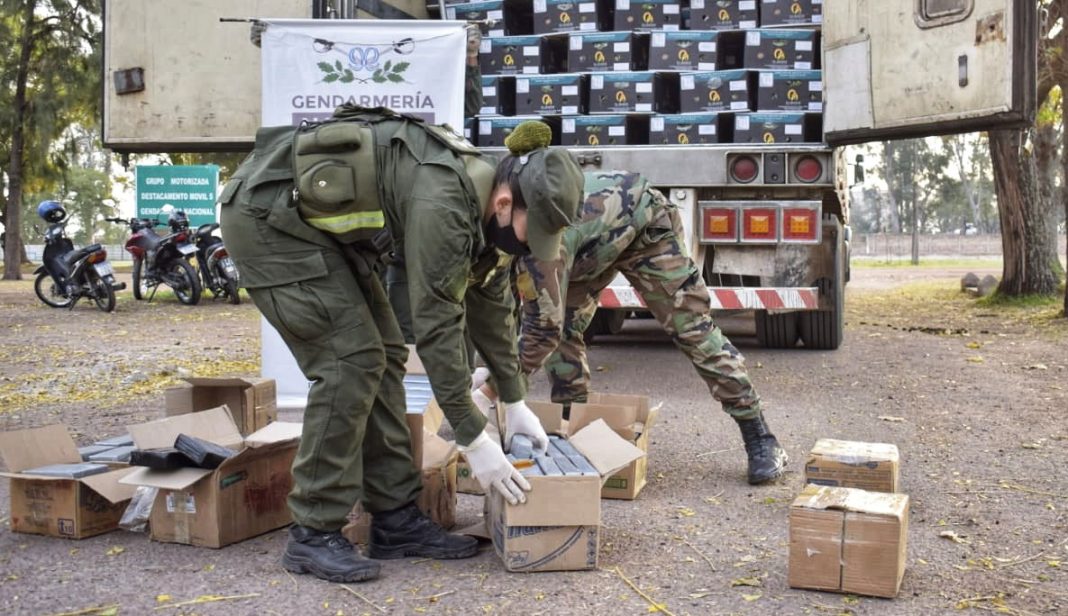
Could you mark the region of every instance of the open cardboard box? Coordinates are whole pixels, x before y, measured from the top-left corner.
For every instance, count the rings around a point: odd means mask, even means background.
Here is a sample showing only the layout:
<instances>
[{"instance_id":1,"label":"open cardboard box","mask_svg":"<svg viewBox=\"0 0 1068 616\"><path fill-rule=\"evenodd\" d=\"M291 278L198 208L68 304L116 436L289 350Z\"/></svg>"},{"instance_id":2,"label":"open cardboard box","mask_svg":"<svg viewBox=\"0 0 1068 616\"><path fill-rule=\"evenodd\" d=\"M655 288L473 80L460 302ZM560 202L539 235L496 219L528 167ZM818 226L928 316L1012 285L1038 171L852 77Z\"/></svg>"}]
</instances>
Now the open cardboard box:
<instances>
[{"instance_id":1,"label":"open cardboard box","mask_svg":"<svg viewBox=\"0 0 1068 616\"><path fill-rule=\"evenodd\" d=\"M207 410L224 405L228 407L241 434L248 435L277 420L276 385L274 379L265 378L243 377L209 378L193 377L183 379L188 383L170 388L165 391L166 416L171 416Z\"/></svg>"},{"instance_id":2,"label":"open cardboard box","mask_svg":"<svg viewBox=\"0 0 1068 616\"><path fill-rule=\"evenodd\" d=\"M568 431L574 434L597 419L602 419L621 437L634 444L644 452L648 453L650 431L658 416L661 405L651 407L649 398L644 396L590 393L587 403L572 403ZM602 498L631 500L636 498L646 483L647 467L647 456L642 456L608 478L601 491Z\"/></svg>"},{"instance_id":3,"label":"open cardboard box","mask_svg":"<svg viewBox=\"0 0 1068 616\"><path fill-rule=\"evenodd\" d=\"M172 447L179 433L193 436L240 451L213 470L190 468L162 471L139 466L120 481L126 485L155 487L159 489L149 520L151 536L153 540L218 548L290 524L291 516L285 500L293 485L291 467L301 435L301 423L275 422L246 437L242 436L227 407L223 406L201 412L179 415L128 427L136 445L142 449Z\"/></svg>"},{"instance_id":4,"label":"open cardboard box","mask_svg":"<svg viewBox=\"0 0 1068 616\"><path fill-rule=\"evenodd\" d=\"M600 418L569 435L564 424L561 407L556 404L532 402L528 405L538 416L547 432L566 436L571 444L583 454L597 470L600 476L527 476L532 488L525 504L511 505L495 490L486 497L488 530L496 550L508 571L519 572L581 570L597 568L601 514L601 487L605 479L645 455L644 451L621 437Z\"/></svg>"},{"instance_id":5,"label":"open cardboard box","mask_svg":"<svg viewBox=\"0 0 1068 616\"><path fill-rule=\"evenodd\" d=\"M62 425L51 425L46 427L0 433L0 456L9 471L0 474L10 479L11 531L79 539L115 530L135 488L119 483L132 469L126 468L75 479L21 474L22 471L52 464L81 463L82 459L66 427Z\"/></svg>"}]
</instances>

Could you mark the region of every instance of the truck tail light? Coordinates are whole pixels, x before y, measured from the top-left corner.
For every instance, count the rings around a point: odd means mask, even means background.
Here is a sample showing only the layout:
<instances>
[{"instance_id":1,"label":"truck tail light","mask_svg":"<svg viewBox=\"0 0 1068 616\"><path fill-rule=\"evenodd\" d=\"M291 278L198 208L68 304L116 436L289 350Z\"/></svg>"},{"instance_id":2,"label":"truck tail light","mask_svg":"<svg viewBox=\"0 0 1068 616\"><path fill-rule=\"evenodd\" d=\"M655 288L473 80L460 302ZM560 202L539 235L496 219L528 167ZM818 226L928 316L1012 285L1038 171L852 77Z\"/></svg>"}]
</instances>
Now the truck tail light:
<instances>
[{"instance_id":1,"label":"truck tail light","mask_svg":"<svg viewBox=\"0 0 1068 616\"><path fill-rule=\"evenodd\" d=\"M772 207L750 207L742 209L741 232L741 242L774 242L778 239L779 209Z\"/></svg>"},{"instance_id":2,"label":"truck tail light","mask_svg":"<svg viewBox=\"0 0 1068 616\"><path fill-rule=\"evenodd\" d=\"M818 207L788 207L783 209L782 226L782 238L783 242L807 243L818 243L820 239L820 219Z\"/></svg>"},{"instance_id":3,"label":"truck tail light","mask_svg":"<svg viewBox=\"0 0 1068 616\"><path fill-rule=\"evenodd\" d=\"M810 183L815 182L821 178L823 174L823 165L819 159L813 156L807 155L799 158L794 165L794 175L799 182Z\"/></svg>"},{"instance_id":4,"label":"truck tail light","mask_svg":"<svg viewBox=\"0 0 1068 616\"><path fill-rule=\"evenodd\" d=\"M739 155L732 158L729 163L729 171L732 179L737 182L742 183L749 183L758 177L759 171L759 164L755 158L749 155Z\"/></svg>"},{"instance_id":5,"label":"truck tail light","mask_svg":"<svg viewBox=\"0 0 1068 616\"><path fill-rule=\"evenodd\" d=\"M736 242L738 238L738 210L734 208L719 207L702 208L701 214L702 218L701 235L703 242Z\"/></svg>"}]
</instances>

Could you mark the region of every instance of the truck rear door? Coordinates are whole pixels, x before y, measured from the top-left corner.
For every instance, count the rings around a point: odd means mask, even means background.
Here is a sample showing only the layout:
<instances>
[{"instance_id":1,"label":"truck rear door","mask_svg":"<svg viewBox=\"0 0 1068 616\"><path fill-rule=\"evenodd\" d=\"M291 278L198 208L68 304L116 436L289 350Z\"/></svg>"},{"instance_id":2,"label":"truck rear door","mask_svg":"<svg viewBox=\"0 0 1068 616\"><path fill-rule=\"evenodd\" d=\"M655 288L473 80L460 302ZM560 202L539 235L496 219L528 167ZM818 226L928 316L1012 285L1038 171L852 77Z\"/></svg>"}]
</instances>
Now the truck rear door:
<instances>
[{"instance_id":1,"label":"truck rear door","mask_svg":"<svg viewBox=\"0 0 1068 616\"><path fill-rule=\"evenodd\" d=\"M900 138L1025 126L1032 121L1035 105L1037 36L1037 2L1028 0L825 0L822 32L825 88L824 132L826 141L833 145Z\"/></svg>"}]
</instances>

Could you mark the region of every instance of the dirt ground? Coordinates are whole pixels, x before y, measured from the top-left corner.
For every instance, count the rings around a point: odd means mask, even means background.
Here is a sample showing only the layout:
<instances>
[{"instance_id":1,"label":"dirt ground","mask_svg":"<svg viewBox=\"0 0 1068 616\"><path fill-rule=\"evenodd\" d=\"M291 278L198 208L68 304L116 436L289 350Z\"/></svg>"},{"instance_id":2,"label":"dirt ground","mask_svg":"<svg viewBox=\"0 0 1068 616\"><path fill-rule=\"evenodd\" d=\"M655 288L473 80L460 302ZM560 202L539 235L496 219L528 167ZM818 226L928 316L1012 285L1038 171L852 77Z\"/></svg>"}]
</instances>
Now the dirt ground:
<instances>
[{"instance_id":1,"label":"dirt ground","mask_svg":"<svg viewBox=\"0 0 1068 616\"><path fill-rule=\"evenodd\" d=\"M833 352L763 350L742 333L736 338L764 400L768 422L791 454L790 473L778 484L755 488L744 483L744 457L736 427L717 408L686 360L650 321L630 320L621 335L601 338L589 353L596 390L648 395L664 403L664 413L652 432L648 485L636 502L604 501L599 571L508 575L489 545L473 560L445 562L414 559L385 562L380 580L346 587L284 572L278 563L286 532L280 530L219 550L150 542L145 535L119 531L79 542L12 533L6 528L10 502L6 480L0 487L0 614L650 614L933 614L972 610L1022 614L1068 614L1068 324L1048 307L1012 309L978 303L958 293L959 272L855 267L847 303L847 335L843 348ZM68 312L44 307L28 282L0 282L0 431L63 422L81 444L123 433L126 425L161 416L164 388L184 375L254 374L258 371L259 321L254 306L212 303L186 308L168 296L145 304L122 293L116 313L106 315L86 304ZM801 486L804 455L821 436L896 443L902 451L902 486L911 498L907 571L899 597L889 600L790 589L787 584L787 509ZM482 505L477 497L460 495L460 526L478 522ZM547 398L545 379L534 377L532 398Z\"/></svg>"}]
</instances>

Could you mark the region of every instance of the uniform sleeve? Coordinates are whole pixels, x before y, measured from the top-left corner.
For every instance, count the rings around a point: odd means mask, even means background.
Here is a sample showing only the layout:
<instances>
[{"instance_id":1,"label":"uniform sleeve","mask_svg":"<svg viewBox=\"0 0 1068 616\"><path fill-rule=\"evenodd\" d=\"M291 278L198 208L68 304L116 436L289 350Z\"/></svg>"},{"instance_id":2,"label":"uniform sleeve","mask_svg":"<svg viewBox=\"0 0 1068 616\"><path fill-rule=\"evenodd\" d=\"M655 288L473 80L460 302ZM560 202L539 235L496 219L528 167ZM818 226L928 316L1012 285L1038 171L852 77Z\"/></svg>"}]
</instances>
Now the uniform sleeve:
<instances>
[{"instance_id":1,"label":"uniform sleeve","mask_svg":"<svg viewBox=\"0 0 1068 616\"><path fill-rule=\"evenodd\" d=\"M517 331L514 313L514 301L511 290L509 268L500 266L493 278L484 285L471 287L468 291L467 302L467 321L472 342L494 377L496 388L503 402L508 403L523 400L526 394L526 379L520 368L517 347Z\"/></svg>"},{"instance_id":2,"label":"uniform sleeve","mask_svg":"<svg viewBox=\"0 0 1068 616\"><path fill-rule=\"evenodd\" d=\"M473 117L479 114L483 103L482 84L480 68L478 65L467 65L465 72L464 113L465 118Z\"/></svg>"},{"instance_id":3,"label":"uniform sleeve","mask_svg":"<svg viewBox=\"0 0 1068 616\"><path fill-rule=\"evenodd\" d=\"M471 382L463 334L465 313L464 306L473 240L470 225L463 213L440 205L447 197L448 185L439 185L442 195L440 199L413 197L409 204L405 237L405 256L416 348L428 375L435 398L452 426L459 444L466 445L473 441L484 428L486 419L473 403L470 394Z\"/></svg>"},{"instance_id":4,"label":"uniform sleeve","mask_svg":"<svg viewBox=\"0 0 1068 616\"><path fill-rule=\"evenodd\" d=\"M520 361L524 373L529 375L537 371L560 344L564 323L568 268L562 258L551 262L541 262L530 255L521 259L517 279L517 286L523 302L520 347Z\"/></svg>"}]
</instances>

